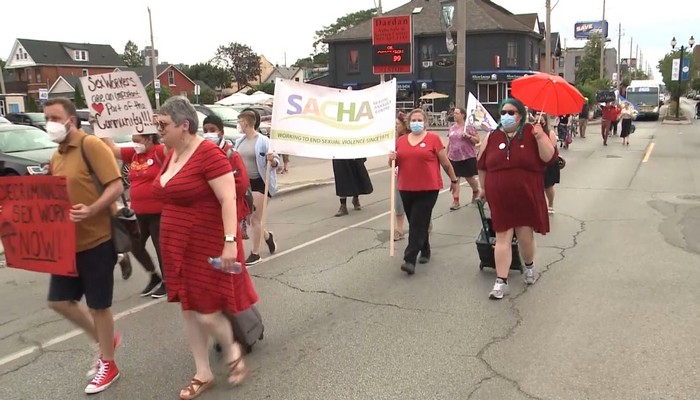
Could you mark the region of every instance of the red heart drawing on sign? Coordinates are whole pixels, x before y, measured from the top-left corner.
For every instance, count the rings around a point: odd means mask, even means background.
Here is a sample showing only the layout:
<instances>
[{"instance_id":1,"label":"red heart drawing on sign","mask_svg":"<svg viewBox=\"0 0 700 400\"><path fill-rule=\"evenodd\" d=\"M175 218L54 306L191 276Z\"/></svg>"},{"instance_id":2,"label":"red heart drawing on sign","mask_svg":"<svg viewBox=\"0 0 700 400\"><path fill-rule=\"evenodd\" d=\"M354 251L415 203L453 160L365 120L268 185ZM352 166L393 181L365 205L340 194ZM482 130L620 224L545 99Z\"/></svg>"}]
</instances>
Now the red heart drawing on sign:
<instances>
[{"instance_id":1,"label":"red heart drawing on sign","mask_svg":"<svg viewBox=\"0 0 700 400\"><path fill-rule=\"evenodd\" d=\"M98 114L101 114L104 110L104 104L102 103L94 103L93 102L92 107Z\"/></svg>"}]
</instances>

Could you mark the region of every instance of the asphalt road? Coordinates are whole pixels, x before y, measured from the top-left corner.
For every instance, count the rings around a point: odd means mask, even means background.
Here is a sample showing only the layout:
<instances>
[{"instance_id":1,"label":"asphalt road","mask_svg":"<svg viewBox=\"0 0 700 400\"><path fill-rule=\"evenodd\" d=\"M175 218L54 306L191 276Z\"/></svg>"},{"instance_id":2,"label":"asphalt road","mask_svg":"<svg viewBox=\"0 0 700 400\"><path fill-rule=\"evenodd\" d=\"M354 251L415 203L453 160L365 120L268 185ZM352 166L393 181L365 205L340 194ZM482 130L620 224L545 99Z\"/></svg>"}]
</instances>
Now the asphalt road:
<instances>
[{"instance_id":1,"label":"asphalt road","mask_svg":"<svg viewBox=\"0 0 700 400\"><path fill-rule=\"evenodd\" d=\"M416 275L408 277L398 269L405 240L398 243L396 257L390 259L388 247L389 174L374 175L375 193L361 198L365 209L342 218L332 217L338 206L332 187L319 187L271 200L268 222L278 238L279 254L252 268L266 327L265 339L246 360L253 372L243 386L229 390L219 367L218 385L201 399L514 399L694 399L700 391L697 328L700 322L696 284L700 247L700 125L663 125L659 122L638 122L629 147L622 147L616 137L603 147L595 124L586 139L577 139L563 155L568 162L558 189L551 234L538 238L537 265L541 274L536 285L526 289L518 272L511 274L511 295L498 303L487 298L495 272L479 270L474 241L480 226L477 210L470 206L450 213L448 193L440 196L434 215L433 258L428 266L418 266ZM0 399L80 399L86 382L84 375L93 354L84 336L71 333L73 328L45 308L46 277L3 268L0 272L0 394ZM193 374L193 365L182 331L178 306L136 296L145 284L145 274L138 267L130 281L117 280L114 311L119 313L118 328L125 333L125 341L117 356L123 378L97 399L173 399Z\"/></svg>"}]
</instances>

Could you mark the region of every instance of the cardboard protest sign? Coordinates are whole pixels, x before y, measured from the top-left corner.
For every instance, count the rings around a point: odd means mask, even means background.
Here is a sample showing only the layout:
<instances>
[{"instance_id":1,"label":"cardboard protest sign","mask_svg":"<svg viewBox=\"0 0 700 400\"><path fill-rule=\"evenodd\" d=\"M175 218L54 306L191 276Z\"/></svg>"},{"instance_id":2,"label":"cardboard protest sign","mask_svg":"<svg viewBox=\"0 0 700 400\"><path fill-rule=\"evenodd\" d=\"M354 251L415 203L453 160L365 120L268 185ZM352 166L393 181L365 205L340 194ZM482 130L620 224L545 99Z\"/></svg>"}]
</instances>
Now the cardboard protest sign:
<instances>
[{"instance_id":1,"label":"cardboard protest sign","mask_svg":"<svg viewBox=\"0 0 700 400\"><path fill-rule=\"evenodd\" d=\"M66 276L77 276L75 261L76 239L75 226L68 216L72 205L68 197L65 177L55 176L36 176L4 177L0 182L0 203L2 210L0 217L0 235L5 252L7 267Z\"/></svg>"},{"instance_id":2,"label":"cardboard protest sign","mask_svg":"<svg viewBox=\"0 0 700 400\"><path fill-rule=\"evenodd\" d=\"M86 102L90 111L90 118L95 121L94 128L95 135L99 137L117 137L136 134L153 134L157 133L150 101L142 84L136 73L132 71L124 71L81 77L80 79Z\"/></svg>"}]
</instances>

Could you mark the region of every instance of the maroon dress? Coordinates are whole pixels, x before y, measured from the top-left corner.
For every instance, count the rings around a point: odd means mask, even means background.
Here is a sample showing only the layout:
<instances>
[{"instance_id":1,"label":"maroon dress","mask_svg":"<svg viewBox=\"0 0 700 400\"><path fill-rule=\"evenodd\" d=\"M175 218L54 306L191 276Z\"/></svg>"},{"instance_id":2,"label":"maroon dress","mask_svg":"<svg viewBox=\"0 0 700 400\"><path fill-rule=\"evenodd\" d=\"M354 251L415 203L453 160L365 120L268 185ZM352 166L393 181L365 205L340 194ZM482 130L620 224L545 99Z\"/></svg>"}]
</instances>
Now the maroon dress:
<instances>
[{"instance_id":1,"label":"maroon dress","mask_svg":"<svg viewBox=\"0 0 700 400\"><path fill-rule=\"evenodd\" d=\"M549 219L542 176L544 171L549 164L556 162L558 155L556 148L551 160L543 163L539 155L538 144L533 132L532 124L526 124L523 129L521 141L516 134L511 140L509 147L506 134L500 130L495 130L489 135L486 148L482 149L483 154L478 161L478 169L486 171L485 188L487 198L491 212L493 227L496 232L502 232L512 228L524 226L531 227L538 233L545 234L549 231Z\"/></svg>"},{"instance_id":2,"label":"maroon dress","mask_svg":"<svg viewBox=\"0 0 700 400\"><path fill-rule=\"evenodd\" d=\"M234 313L248 309L259 299L245 266L241 274L229 274L213 268L208 261L208 257L220 257L224 244L224 230L220 203L209 185L208 181L223 175L232 173L231 165L219 147L211 142L203 141L179 172L166 183L164 187L160 185L160 172L153 183L154 197L163 204L161 219L160 243L169 302L180 302L183 310L190 310L206 314L223 311ZM236 234L239 263L244 264L244 251L239 227ZM165 158L163 170L167 169L172 157L172 152Z\"/></svg>"}]
</instances>

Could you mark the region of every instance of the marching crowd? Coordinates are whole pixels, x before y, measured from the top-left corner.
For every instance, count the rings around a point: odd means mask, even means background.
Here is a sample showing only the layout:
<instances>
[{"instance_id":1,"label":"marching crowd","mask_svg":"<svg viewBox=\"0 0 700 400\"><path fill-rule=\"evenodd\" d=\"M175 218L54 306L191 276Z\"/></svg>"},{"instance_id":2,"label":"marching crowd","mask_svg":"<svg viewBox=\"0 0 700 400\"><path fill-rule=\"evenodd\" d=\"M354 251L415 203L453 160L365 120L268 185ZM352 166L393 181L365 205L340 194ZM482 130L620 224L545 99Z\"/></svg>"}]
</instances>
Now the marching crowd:
<instances>
[{"instance_id":1,"label":"marching crowd","mask_svg":"<svg viewBox=\"0 0 700 400\"><path fill-rule=\"evenodd\" d=\"M49 136L60 146L50 160L50 174L66 177L69 196L74 205L69 215L76 224L78 277L51 276L48 294L49 307L85 331L98 348L87 377L91 378L84 391L89 394L103 391L121 376L114 357L123 337L115 331L112 313L113 271L118 255L113 234L117 201L124 191L117 160L130 164L130 201L123 206L134 211L139 234L131 237L130 251L150 275L141 295L162 295L180 304L185 332L195 364L195 374L179 394L181 399L194 399L214 384L207 342L212 336L223 353L230 385L240 384L247 372L244 357L246 349L234 339L231 316L252 309L259 299L246 267L262 261L261 248L264 242L270 255L278 249L274 235L262 226L263 205L276 195L276 171L287 164L271 151L268 137L258 132L259 117L252 109L240 112L238 124L243 135L233 144L223 137L223 122L214 115L203 120L204 136L197 135L198 114L186 98L175 96L164 103L155 116L158 134L133 135L134 148L119 148L109 139L83 133L73 102L64 98L49 99L44 108ZM401 241L408 235L401 270L413 276L417 265L431 262L430 239L432 212L443 184L441 168L450 179L451 211L462 208L460 182L463 177L471 190L470 202L488 201L495 237L496 280L488 297L499 300L507 294L512 240L516 235L525 265L525 283L535 284L535 233L546 234L549 230L549 214L553 213L553 188L564 160L558 155L558 138L546 115L531 121L524 104L515 99L506 99L499 108L500 120L497 128L482 137L464 108L455 108L445 147L442 138L430 130L426 113L419 108L396 117L396 151L390 154L388 162L396 167L396 229L393 240ZM354 209L361 208L359 197L373 190L363 159L334 161L333 165L340 208L336 216L348 215L347 198L351 198ZM251 232L250 252L246 258L243 242L243 226ZM145 247L148 238L152 239L158 266ZM80 305L84 296L87 307Z\"/></svg>"}]
</instances>

